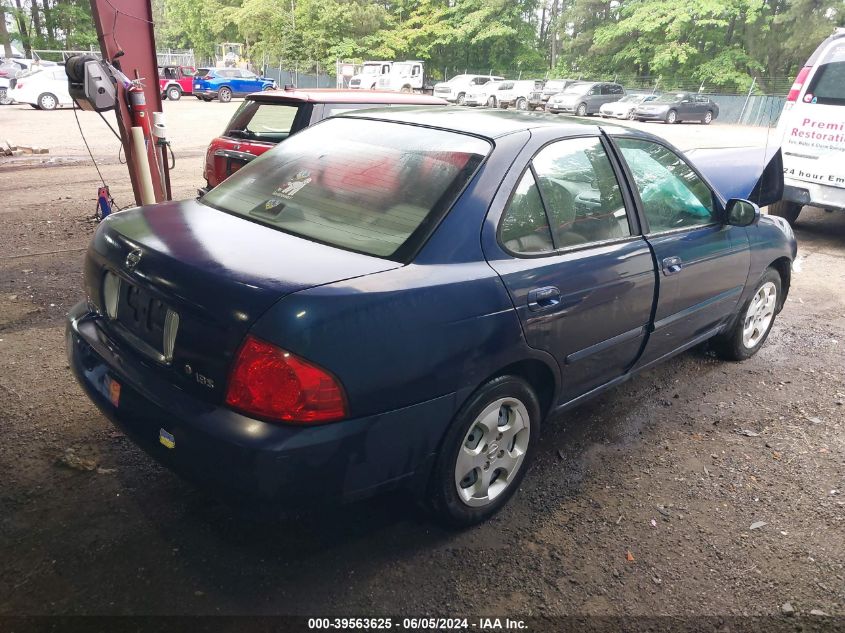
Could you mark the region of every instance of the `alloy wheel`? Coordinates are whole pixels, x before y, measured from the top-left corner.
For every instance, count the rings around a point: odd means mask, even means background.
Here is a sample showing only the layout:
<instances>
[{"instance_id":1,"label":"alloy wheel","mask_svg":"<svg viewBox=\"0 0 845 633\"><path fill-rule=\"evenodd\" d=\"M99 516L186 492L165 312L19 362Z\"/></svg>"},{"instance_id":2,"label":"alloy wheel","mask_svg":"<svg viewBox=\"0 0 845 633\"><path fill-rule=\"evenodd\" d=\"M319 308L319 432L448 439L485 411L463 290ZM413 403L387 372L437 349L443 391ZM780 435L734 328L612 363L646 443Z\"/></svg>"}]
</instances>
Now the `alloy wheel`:
<instances>
[{"instance_id":1,"label":"alloy wheel","mask_svg":"<svg viewBox=\"0 0 845 633\"><path fill-rule=\"evenodd\" d=\"M774 283L768 281L758 289L750 303L745 315L742 333L742 341L744 346L749 349L754 348L767 333L772 323L777 303L777 289Z\"/></svg>"},{"instance_id":2,"label":"alloy wheel","mask_svg":"<svg viewBox=\"0 0 845 633\"><path fill-rule=\"evenodd\" d=\"M455 483L459 499L469 507L479 507L489 505L510 486L524 461L530 438L529 414L525 405L518 399L509 397L496 400L483 409L470 427L459 450L455 466Z\"/></svg>"}]
</instances>

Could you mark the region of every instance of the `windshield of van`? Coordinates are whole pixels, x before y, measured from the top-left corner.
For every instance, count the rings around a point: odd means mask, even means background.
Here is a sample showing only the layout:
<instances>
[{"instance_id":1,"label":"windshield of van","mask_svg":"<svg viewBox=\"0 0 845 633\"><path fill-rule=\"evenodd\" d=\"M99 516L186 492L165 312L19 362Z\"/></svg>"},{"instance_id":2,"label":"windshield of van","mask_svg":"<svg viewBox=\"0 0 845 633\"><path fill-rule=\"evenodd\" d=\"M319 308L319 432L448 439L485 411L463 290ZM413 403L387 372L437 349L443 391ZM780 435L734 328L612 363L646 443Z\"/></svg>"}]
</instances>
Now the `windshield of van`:
<instances>
[{"instance_id":1,"label":"windshield of van","mask_svg":"<svg viewBox=\"0 0 845 633\"><path fill-rule=\"evenodd\" d=\"M593 84L573 84L566 88L563 92L563 94L582 94L587 91L591 88Z\"/></svg>"},{"instance_id":2,"label":"windshield of van","mask_svg":"<svg viewBox=\"0 0 845 633\"><path fill-rule=\"evenodd\" d=\"M380 68L380 64L376 65L365 65L362 70L362 75L371 75L378 74Z\"/></svg>"},{"instance_id":3,"label":"windshield of van","mask_svg":"<svg viewBox=\"0 0 845 633\"><path fill-rule=\"evenodd\" d=\"M817 70L805 94L805 100L810 97L809 102L825 105L845 105L845 44L833 49L828 55L825 61Z\"/></svg>"},{"instance_id":4,"label":"windshield of van","mask_svg":"<svg viewBox=\"0 0 845 633\"><path fill-rule=\"evenodd\" d=\"M201 198L202 203L282 231L345 249L403 262L427 237L450 207L490 150L488 142L464 134L397 123L341 117L327 120L295 135L250 163Z\"/></svg>"},{"instance_id":5,"label":"windshield of van","mask_svg":"<svg viewBox=\"0 0 845 633\"><path fill-rule=\"evenodd\" d=\"M563 90L564 85L564 81L547 81L544 87L544 91L551 92L553 91L558 92Z\"/></svg>"}]
</instances>

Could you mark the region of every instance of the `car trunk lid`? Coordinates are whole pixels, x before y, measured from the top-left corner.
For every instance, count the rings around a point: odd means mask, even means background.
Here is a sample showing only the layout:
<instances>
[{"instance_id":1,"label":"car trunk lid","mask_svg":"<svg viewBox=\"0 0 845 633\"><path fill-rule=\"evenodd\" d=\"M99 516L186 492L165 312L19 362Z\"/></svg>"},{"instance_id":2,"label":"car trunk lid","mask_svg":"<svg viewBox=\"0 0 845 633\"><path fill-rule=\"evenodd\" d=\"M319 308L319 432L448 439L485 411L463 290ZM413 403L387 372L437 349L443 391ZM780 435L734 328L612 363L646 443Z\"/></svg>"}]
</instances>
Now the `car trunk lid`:
<instances>
[{"instance_id":1,"label":"car trunk lid","mask_svg":"<svg viewBox=\"0 0 845 633\"><path fill-rule=\"evenodd\" d=\"M116 317L102 319L102 328L142 357L151 368L165 374L182 387L211 402L222 401L229 366L241 342L253 322L279 299L299 290L396 268L400 263L342 250L296 237L211 208L193 200L144 207L114 215L100 226L86 258L85 282L88 295L104 314L109 297L104 296L104 281L107 271L119 278ZM168 354L167 336L173 336L174 320L176 329L172 352Z\"/></svg>"}]
</instances>

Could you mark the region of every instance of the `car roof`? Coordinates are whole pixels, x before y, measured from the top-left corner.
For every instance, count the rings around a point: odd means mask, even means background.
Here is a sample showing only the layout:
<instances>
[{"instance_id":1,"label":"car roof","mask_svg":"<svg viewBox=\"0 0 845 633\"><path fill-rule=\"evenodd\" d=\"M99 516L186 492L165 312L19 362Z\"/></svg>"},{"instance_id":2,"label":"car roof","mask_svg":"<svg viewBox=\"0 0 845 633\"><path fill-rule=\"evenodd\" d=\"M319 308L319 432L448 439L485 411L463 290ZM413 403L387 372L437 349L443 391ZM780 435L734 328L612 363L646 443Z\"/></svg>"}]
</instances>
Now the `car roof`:
<instances>
[{"instance_id":1,"label":"car roof","mask_svg":"<svg viewBox=\"0 0 845 633\"><path fill-rule=\"evenodd\" d=\"M339 116L346 118L362 118L420 125L465 133L487 138L491 140L521 131L544 128L556 128L560 130L561 136L597 133L602 129L610 133L630 133L647 138L654 138L650 134L604 122L600 125L574 118L564 117L550 114L509 110L477 110L461 108L417 108L399 108L362 110L345 113Z\"/></svg>"},{"instance_id":2,"label":"car roof","mask_svg":"<svg viewBox=\"0 0 845 633\"><path fill-rule=\"evenodd\" d=\"M246 98L266 102L289 102L293 101L319 103L364 103L387 104L429 105L445 105L447 101L432 96L392 91L351 90L328 89L278 89L251 94Z\"/></svg>"}]
</instances>

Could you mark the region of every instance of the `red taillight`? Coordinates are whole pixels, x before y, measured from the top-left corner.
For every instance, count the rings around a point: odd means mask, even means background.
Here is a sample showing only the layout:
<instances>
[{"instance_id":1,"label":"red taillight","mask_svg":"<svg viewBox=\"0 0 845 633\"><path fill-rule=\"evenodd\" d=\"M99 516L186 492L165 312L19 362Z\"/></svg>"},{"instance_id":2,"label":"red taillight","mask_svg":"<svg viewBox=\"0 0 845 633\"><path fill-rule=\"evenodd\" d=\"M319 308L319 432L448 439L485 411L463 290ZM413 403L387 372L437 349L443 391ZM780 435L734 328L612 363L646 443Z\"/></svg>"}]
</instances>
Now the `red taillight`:
<instances>
[{"instance_id":1,"label":"red taillight","mask_svg":"<svg viewBox=\"0 0 845 633\"><path fill-rule=\"evenodd\" d=\"M226 398L226 404L245 413L276 420L301 423L334 421L346 417L346 404L341 386L333 376L320 368L280 348L248 335L237 355L230 377Z\"/></svg>"},{"instance_id":2,"label":"red taillight","mask_svg":"<svg viewBox=\"0 0 845 633\"><path fill-rule=\"evenodd\" d=\"M787 99L788 102L793 102L797 100L807 76L812 68L812 66L804 66L799 72L788 94Z\"/></svg>"},{"instance_id":3,"label":"red taillight","mask_svg":"<svg viewBox=\"0 0 845 633\"><path fill-rule=\"evenodd\" d=\"M19 81L17 81L14 86L16 89L19 88L23 87L23 82Z\"/></svg>"}]
</instances>

